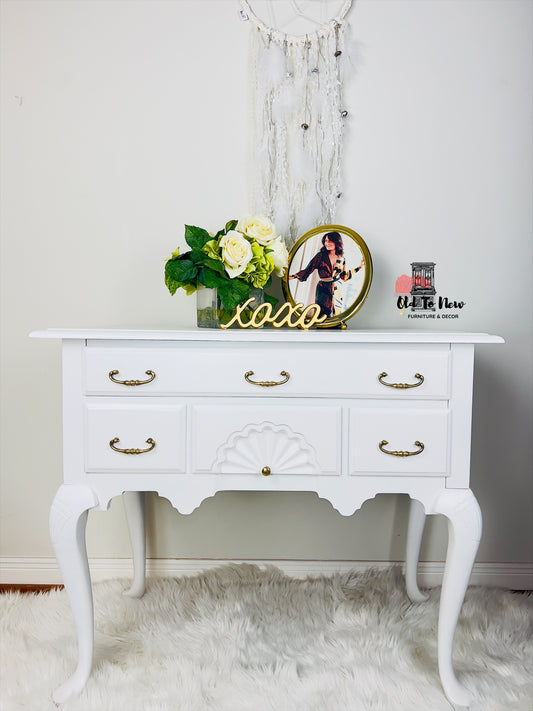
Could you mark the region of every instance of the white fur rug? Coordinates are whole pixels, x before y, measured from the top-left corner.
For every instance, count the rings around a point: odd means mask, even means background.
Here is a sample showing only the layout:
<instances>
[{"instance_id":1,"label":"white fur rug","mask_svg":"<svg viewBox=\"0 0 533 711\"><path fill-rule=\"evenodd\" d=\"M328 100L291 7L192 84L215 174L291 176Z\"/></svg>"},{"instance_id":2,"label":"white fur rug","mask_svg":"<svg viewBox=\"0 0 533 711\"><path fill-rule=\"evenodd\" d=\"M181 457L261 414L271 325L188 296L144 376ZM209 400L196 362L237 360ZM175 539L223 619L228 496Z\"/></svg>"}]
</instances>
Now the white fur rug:
<instances>
[{"instance_id":1,"label":"white fur rug","mask_svg":"<svg viewBox=\"0 0 533 711\"><path fill-rule=\"evenodd\" d=\"M448 711L452 708L442 692L437 671L436 628L440 589L433 590L427 603L410 604L399 567L307 579L292 579L275 568L262 569L249 565L228 565L195 577L175 579L149 579L145 596L138 600L122 596L128 581L118 580L94 584L96 647L94 672L81 696L62 705L64 711L359 711ZM476 700L470 708L479 711L533 711L533 598L497 589L469 588L455 639L454 663L459 676ZM39 595L1 594L1 711L56 711L50 691L68 677L75 667L77 647L69 604L64 590Z\"/></svg>"}]
</instances>

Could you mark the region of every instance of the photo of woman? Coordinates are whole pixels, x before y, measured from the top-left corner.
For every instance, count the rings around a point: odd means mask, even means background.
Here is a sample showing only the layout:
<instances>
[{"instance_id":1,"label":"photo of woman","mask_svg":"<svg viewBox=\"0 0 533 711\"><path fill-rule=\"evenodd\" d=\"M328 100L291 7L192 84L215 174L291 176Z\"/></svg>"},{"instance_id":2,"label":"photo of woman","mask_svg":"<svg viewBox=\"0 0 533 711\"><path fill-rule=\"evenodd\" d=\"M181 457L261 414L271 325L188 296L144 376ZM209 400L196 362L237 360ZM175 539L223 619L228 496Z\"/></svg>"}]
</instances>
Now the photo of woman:
<instances>
[{"instance_id":1,"label":"photo of woman","mask_svg":"<svg viewBox=\"0 0 533 711\"><path fill-rule=\"evenodd\" d=\"M316 227L305 233L293 246L289 255L289 264L282 283L286 300L294 306L300 305L301 311L314 304L318 306L322 320L317 328L337 327L346 328L346 321L360 309L369 293L373 270L371 254L362 237L353 230L343 226L330 224Z\"/></svg>"},{"instance_id":2,"label":"photo of woman","mask_svg":"<svg viewBox=\"0 0 533 711\"><path fill-rule=\"evenodd\" d=\"M314 293L309 294L309 289L304 303L298 296L298 290L290 288L296 301L301 301L305 306L312 302L320 305L320 314L329 318L341 314L345 309L346 296L343 286L359 272L364 269L365 263L364 257L361 252L358 266L351 268L347 267L345 252L342 236L338 231L331 231L317 236L322 246L312 258L304 269L289 275L288 279L304 282L316 272Z\"/></svg>"}]
</instances>

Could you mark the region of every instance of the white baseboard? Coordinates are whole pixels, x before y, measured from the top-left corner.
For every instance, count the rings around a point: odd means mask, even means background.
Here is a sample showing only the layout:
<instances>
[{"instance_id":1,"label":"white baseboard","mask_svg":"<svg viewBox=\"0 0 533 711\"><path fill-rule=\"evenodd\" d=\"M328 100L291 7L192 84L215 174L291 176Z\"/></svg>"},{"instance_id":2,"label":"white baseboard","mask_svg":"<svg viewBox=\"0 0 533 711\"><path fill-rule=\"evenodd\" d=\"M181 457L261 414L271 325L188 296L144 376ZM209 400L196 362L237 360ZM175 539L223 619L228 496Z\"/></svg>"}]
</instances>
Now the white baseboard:
<instances>
[{"instance_id":1,"label":"white baseboard","mask_svg":"<svg viewBox=\"0 0 533 711\"><path fill-rule=\"evenodd\" d=\"M251 563L259 566L274 565L290 576L301 578L308 576L325 575L352 570L365 570L371 567L382 568L388 566L390 562L368 561L273 560L170 559L148 559L146 565L147 575L155 577L176 577L195 574L229 563ZM62 580L55 558L16 558L6 557L0 559L0 584L61 584ZM533 563L476 563L469 584L479 586L494 586L517 590L533 590ZM114 559L94 558L89 560L92 582L115 578L132 577L132 564L130 559ZM444 562L420 562L419 567L419 584L423 587L435 587L441 584L444 567Z\"/></svg>"}]
</instances>

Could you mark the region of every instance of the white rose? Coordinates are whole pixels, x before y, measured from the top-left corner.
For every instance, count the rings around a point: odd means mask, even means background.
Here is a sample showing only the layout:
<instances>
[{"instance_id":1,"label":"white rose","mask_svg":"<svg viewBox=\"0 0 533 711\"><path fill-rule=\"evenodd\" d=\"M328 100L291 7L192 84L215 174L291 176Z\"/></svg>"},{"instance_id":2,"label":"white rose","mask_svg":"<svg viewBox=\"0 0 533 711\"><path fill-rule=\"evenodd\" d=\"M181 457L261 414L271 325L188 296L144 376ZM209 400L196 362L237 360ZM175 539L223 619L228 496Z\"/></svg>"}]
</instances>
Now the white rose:
<instances>
[{"instance_id":1,"label":"white rose","mask_svg":"<svg viewBox=\"0 0 533 711\"><path fill-rule=\"evenodd\" d=\"M251 245L241 232L231 230L221 238L220 243L222 258L226 271L230 278L234 278L238 276L243 272L253 256Z\"/></svg>"},{"instance_id":2,"label":"white rose","mask_svg":"<svg viewBox=\"0 0 533 711\"><path fill-rule=\"evenodd\" d=\"M288 265L288 249L280 236L271 242L265 247L270 250L269 255L274 260L274 270L276 275L282 278Z\"/></svg>"},{"instance_id":3,"label":"white rose","mask_svg":"<svg viewBox=\"0 0 533 711\"><path fill-rule=\"evenodd\" d=\"M266 217L261 215L255 216L247 215L239 219L236 228L237 230L256 240L259 244L264 246L274 239L278 236L277 230L274 224Z\"/></svg>"}]
</instances>

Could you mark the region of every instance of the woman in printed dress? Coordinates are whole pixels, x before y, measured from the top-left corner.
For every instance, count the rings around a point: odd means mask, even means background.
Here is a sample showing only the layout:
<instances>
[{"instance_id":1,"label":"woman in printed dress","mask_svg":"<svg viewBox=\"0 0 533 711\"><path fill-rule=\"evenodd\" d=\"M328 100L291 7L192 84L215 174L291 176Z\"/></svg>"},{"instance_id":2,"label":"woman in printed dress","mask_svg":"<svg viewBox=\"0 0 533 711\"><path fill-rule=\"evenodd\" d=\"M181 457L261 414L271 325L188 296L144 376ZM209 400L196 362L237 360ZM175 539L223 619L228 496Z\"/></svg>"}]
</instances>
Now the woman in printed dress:
<instances>
[{"instance_id":1,"label":"woman in printed dress","mask_svg":"<svg viewBox=\"0 0 533 711\"><path fill-rule=\"evenodd\" d=\"M320 315L324 315L328 318L339 314L343 311L343 304L342 293L339 282L345 282L352 278L364 265L364 258L357 268L346 270L342 237L338 232L328 232L322 238L322 247L303 270L289 276L289 279L297 279L304 282L316 269L320 278L317 284L315 295L315 303L320 306Z\"/></svg>"}]
</instances>

